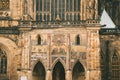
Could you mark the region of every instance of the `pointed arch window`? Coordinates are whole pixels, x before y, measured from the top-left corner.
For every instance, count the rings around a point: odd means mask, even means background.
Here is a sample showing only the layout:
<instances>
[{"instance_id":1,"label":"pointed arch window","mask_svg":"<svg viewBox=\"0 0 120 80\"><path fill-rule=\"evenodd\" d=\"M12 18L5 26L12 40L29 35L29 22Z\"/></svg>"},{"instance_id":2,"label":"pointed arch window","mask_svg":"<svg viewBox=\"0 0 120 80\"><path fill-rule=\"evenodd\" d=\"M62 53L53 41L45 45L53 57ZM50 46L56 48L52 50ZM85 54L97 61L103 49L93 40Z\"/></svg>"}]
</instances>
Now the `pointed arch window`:
<instances>
[{"instance_id":1,"label":"pointed arch window","mask_svg":"<svg viewBox=\"0 0 120 80\"><path fill-rule=\"evenodd\" d=\"M2 74L6 74L7 70L7 59L6 54L1 48L0 50L0 76Z\"/></svg>"},{"instance_id":2,"label":"pointed arch window","mask_svg":"<svg viewBox=\"0 0 120 80\"><path fill-rule=\"evenodd\" d=\"M72 80L85 80L85 70L83 66L80 62L78 62L74 65L72 73Z\"/></svg>"},{"instance_id":3,"label":"pointed arch window","mask_svg":"<svg viewBox=\"0 0 120 80\"><path fill-rule=\"evenodd\" d=\"M120 65L119 58L117 54L117 50L115 48L114 53L112 57L112 80L120 80L120 75L119 77L120 73L119 71L120 69Z\"/></svg>"},{"instance_id":4,"label":"pointed arch window","mask_svg":"<svg viewBox=\"0 0 120 80\"><path fill-rule=\"evenodd\" d=\"M58 61L55 65L53 69L52 78L53 76L52 80L65 80L65 71L64 67L60 61Z\"/></svg>"},{"instance_id":5,"label":"pointed arch window","mask_svg":"<svg viewBox=\"0 0 120 80\"><path fill-rule=\"evenodd\" d=\"M39 34L38 37L37 41L38 45L41 45L41 36Z\"/></svg>"},{"instance_id":6,"label":"pointed arch window","mask_svg":"<svg viewBox=\"0 0 120 80\"><path fill-rule=\"evenodd\" d=\"M45 68L43 64L39 61L35 66L33 70L32 76L34 80L47 80L45 79L46 75Z\"/></svg>"},{"instance_id":7,"label":"pointed arch window","mask_svg":"<svg viewBox=\"0 0 120 80\"><path fill-rule=\"evenodd\" d=\"M76 37L76 45L80 45L80 36L78 34Z\"/></svg>"}]
</instances>

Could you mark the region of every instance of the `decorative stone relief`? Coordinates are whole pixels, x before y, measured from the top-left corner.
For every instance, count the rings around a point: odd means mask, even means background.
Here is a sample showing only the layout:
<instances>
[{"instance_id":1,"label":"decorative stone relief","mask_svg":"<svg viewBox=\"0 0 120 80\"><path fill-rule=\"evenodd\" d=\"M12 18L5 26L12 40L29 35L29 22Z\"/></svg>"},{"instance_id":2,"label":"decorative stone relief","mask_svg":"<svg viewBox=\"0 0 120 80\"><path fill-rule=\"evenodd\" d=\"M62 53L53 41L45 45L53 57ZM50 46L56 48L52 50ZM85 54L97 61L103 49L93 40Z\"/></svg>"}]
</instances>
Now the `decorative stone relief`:
<instances>
[{"instance_id":1,"label":"decorative stone relief","mask_svg":"<svg viewBox=\"0 0 120 80\"><path fill-rule=\"evenodd\" d=\"M32 20L31 16L27 14L25 15L23 15L22 18L23 21Z\"/></svg>"},{"instance_id":2,"label":"decorative stone relief","mask_svg":"<svg viewBox=\"0 0 120 80\"><path fill-rule=\"evenodd\" d=\"M62 48L54 48L52 52L52 55L57 55L58 54L65 55L66 53L66 51Z\"/></svg>"},{"instance_id":3,"label":"decorative stone relief","mask_svg":"<svg viewBox=\"0 0 120 80\"><path fill-rule=\"evenodd\" d=\"M30 66L33 66L36 61L40 60L44 61L42 62L45 63L47 59L47 53L45 52L41 52L37 53L33 53L31 56L31 60L30 58L31 64Z\"/></svg>"},{"instance_id":4,"label":"decorative stone relief","mask_svg":"<svg viewBox=\"0 0 120 80\"><path fill-rule=\"evenodd\" d=\"M57 46L61 45L64 45L65 43L65 35L63 34L56 34L52 36L52 43L55 45L59 45Z\"/></svg>"},{"instance_id":5,"label":"decorative stone relief","mask_svg":"<svg viewBox=\"0 0 120 80\"><path fill-rule=\"evenodd\" d=\"M53 57L52 58L52 62L53 62L58 59L61 59L62 61L66 62L66 57L65 56L61 56L57 57L59 56L55 56Z\"/></svg>"},{"instance_id":6,"label":"decorative stone relief","mask_svg":"<svg viewBox=\"0 0 120 80\"><path fill-rule=\"evenodd\" d=\"M11 14L10 13L6 11L2 11L1 13L0 11L0 17L7 17Z\"/></svg>"},{"instance_id":7,"label":"decorative stone relief","mask_svg":"<svg viewBox=\"0 0 120 80\"><path fill-rule=\"evenodd\" d=\"M32 55L31 56L31 60L35 60L42 59L47 59L47 55L46 52L41 52L43 53L35 53Z\"/></svg>"},{"instance_id":8,"label":"decorative stone relief","mask_svg":"<svg viewBox=\"0 0 120 80\"><path fill-rule=\"evenodd\" d=\"M87 18L91 19L95 19L96 15L96 4L97 4L95 0L89 0L87 10L88 8L89 17Z\"/></svg>"},{"instance_id":9,"label":"decorative stone relief","mask_svg":"<svg viewBox=\"0 0 120 80\"><path fill-rule=\"evenodd\" d=\"M86 52L75 52L73 49L71 52L71 58L74 59L78 59L85 60L86 58Z\"/></svg>"},{"instance_id":10,"label":"decorative stone relief","mask_svg":"<svg viewBox=\"0 0 120 80\"><path fill-rule=\"evenodd\" d=\"M9 9L9 0L0 0L0 10L5 10Z\"/></svg>"}]
</instances>

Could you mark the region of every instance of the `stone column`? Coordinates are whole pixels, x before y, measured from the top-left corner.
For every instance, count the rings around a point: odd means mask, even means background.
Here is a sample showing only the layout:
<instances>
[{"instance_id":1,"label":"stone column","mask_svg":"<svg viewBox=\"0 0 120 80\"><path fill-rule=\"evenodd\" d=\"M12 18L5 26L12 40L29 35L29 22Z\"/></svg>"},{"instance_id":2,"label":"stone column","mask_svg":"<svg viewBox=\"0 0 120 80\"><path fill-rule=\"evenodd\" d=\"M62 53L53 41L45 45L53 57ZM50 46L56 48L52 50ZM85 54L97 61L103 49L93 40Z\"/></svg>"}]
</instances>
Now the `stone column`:
<instances>
[{"instance_id":1,"label":"stone column","mask_svg":"<svg viewBox=\"0 0 120 80\"><path fill-rule=\"evenodd\" d=\"M32 80L32 71L28 71L27 73L28 77L28 80Z\"/></svg>"},{"instance_id":2,"label":"stone column","mask_svg":"<svg viewBox=\"0 0 120 80\"><path fill-rule=\"evenodd\" d=\"M72 71L71 70L67 70L66 73L66 80L72 80Z\"/></svg>"},{"instance_id":3,"label":"stone column","mask_svg":"<svg viewBox=\"0 0 120 80\"><path fill-rule=\"evenodd\" d=\"M21 41L22 49L21 47L22 53L22 64L21 69L27 70L26 69L28 70L30 68L30 64L29 60L30 62L29 58L30 59L29 55L30 57L31 44L30 46L31 41L30 38L30 34L29 36L27 32L20 35L22 35L22 43Z\"/></svg>"},{"instance_id":4,"label":"stone column","mask_svg":"<svg viewBox=\"0 0 120 80\"><path fill-rule=\"evenodd\" d=\"M89 80L90 76L89 78L90 74L90 72L91 71L87 70L85 76L86 79L84 80Z\"/></svg>"},{"instance_id":5,"label":"stone column","mask_svg":"<svg viewBox=\"0 0 120 80\"><path fill-rule=\"evenodd\" d=\"M33 80L31 79L32 77L32 71L28 70L20 70L22 71L17 71L18 76L18 80L22 80L20 79L25 80Z\"/></svg>"},{"instance_id":6,"label":"stone column","mask_svg":"<svg viewBox=\"0 0 120 80\"><path fill-rule=\"evenodd\" d=\"M46 80L52 80L52 71L51 70L47 70L46 73Z\"/></svg>"},{"instance_id":7,"label":"stone column","mask_svg":"<svg viewBox=\"0 0 120 80\"><path fill-rule=\"evenodd\" d=\"M87 53L87 68L89 77L88 80L101 80L101 79L100 76L101 78L100 65L100 51L99 53L100 48L99 45L100 47L99 38L99 31L100 27L98 26L97 28L97 24L95 28L94 26L92 27L88 27L87 30L88 34L88 38Z\"/></svg>"}]
</instances>

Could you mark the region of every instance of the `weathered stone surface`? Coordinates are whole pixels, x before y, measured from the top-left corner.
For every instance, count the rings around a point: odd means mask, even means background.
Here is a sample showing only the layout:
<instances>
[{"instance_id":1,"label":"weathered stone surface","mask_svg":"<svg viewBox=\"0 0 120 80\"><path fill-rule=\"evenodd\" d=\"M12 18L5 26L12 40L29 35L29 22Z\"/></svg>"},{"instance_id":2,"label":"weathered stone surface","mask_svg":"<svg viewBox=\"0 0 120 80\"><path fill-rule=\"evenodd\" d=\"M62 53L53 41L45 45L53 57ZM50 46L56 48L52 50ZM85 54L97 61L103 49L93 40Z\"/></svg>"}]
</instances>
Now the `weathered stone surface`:
<instances>
[{"instance_id":1,"label":"weathered stone surface","mask_svg":"<svg viewBox=\"0 0 120 80\"><path fill-rule=\"evenodd\" d=\"M41 22L33 22L37 19L35 19L36 13L34 7L35 9L35 1L34 3L32 2L37 0L35 0L29 1L31 0L9 0L10 2L10 8L6 13L7 15L4 14L0 16L5 17L4 19L0 19L0 27L17 27L19 32L19 34L7 34L9 33L4 34L0 34L0 49L2 49L6 52L8 64L7 62L7 71L6 75L8 76L9 80L21 80L21 78L24 78L28 80L35 80L39 77L35 75L39 75L43 75L38 71L38 74L37 73L37 69L41 72L44 70L40 70L41 69L41 65L38 65L39 69L36 68L37 63L39 62L41 63L44 68L46 77L44 78L47 80L52 80L54 76L53 74L54 70L58 69L54 69L58 61L61 65L57 67L59 67L58 74L60 73L61 67L64 68L65 78L67 80L71 80L77 78L79 79L77 80L101 80L100 76L100 47L99 34L100 26L98 21L96 20L98 15L97 14L97 1L95 0L81 0L81 13L79 12L75 13L81 15L81 20L85 20L85 22L79 21L75 24L71 22L65 22L59 21L51 22L47 22L44 24ZM82 67L81 72L74 76L71 74L75 73L74 69L75 65ZM119 41L114 42L116 43L111 43L111 45L116 45ZM6 17L10 17L10 19L6 19ZM87 5L89 5L89 8L87 8ZM96 7L92 8L90 8L94 6ZM4 11L2 12L5 13ZM76 43L78 42L79 44Z\"/></svg>"}]
</instances>

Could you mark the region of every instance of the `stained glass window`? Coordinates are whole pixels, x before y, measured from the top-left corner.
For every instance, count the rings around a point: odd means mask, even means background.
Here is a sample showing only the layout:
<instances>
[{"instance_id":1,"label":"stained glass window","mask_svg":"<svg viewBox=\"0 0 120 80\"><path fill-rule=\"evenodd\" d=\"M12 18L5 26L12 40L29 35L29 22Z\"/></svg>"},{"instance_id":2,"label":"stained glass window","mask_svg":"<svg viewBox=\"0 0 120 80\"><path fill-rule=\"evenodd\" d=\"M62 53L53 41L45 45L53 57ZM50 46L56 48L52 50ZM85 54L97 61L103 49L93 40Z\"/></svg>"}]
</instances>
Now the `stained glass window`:
<instances>
[{"instance_id":1,"label":"stained glass window","mask_svg":"<svg viewBox=\"0 0 120 80\"><path fill-rule=\"evenodd\" d=\"M0 10L8 10L9 8L9 0L0 0Z\"/></svg>"}]
</instances>

